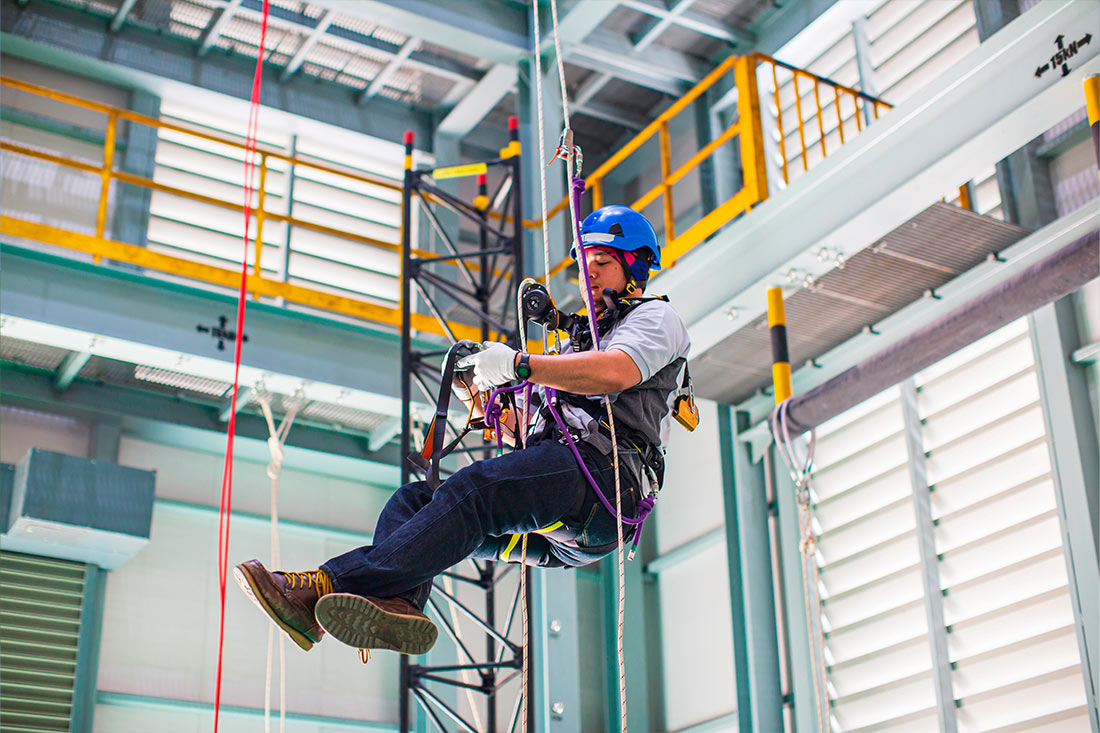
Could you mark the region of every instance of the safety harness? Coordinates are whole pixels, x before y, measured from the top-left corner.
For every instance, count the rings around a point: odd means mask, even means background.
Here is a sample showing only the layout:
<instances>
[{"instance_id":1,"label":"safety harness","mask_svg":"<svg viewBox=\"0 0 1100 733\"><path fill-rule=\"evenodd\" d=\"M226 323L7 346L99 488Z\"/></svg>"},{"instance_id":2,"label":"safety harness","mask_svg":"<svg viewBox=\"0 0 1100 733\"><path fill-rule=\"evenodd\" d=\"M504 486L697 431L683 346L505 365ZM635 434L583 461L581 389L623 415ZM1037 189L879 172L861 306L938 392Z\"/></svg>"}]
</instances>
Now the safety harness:
<instances>
[{"instance_id":1,"label":"safety harness","mask_svg":"<svg viewBox=\"0 0 1100 733\"><path fill-rule=\"evenodd\" d=\"M499 450L503 450L503 432L510 413L519 415L516 394L524 393L524 404L531 405L532 385L526 381L492 390L484 401L483 415L476 415L472 406L466 424L454 440L444 445L444 432L454 383L459 382L473 395L468 374L454 366L459 359L476 351L480 347L471 341L460 341L447 352L441 372L443 377L434 416L425 436L423 450L409 454L408 459L425 473L427 482L433 489L439 487L439 461L457 447L464 436L476 428L485 430L487 439L495 438ZM580 435L565 422L560 410L561 403L573 406L587 415L603 437L612 441L612 432L599 404L583 396L546 388L546 399L539 409L545 429L527 441L557 437L570 447L580 467L603 506L613 515L617 514L615 507L602 491L584 462L577 445ZM664 457L662 451L642 433L621 424L615 436L621 449L633 449L640 463L632 472L639 483L648 484L636 504L637 517L622 517L623 523L636 527L628 559L632 560L640 540L645 520L652 511L664 477ZM525 322L533 321L547 329L562 330L568 334L573 350L577 352L592 349L593 343L589 320L576 314L561 314L542 284L527 280L520 297ZM604 337L633 310L648 302L668 300L667 296L622 298L621 294L609 289L604 291L605 309L597 320L598 337ZM691 432L698 424L698 410L694 403L693 384L685 361L679 387L673 401L672 416ZM579 546L576 541L580 533L577 528L559 522L538 531L554 541L598 554L608 548ZM523 448L523 430L515 430L515 448Z\"/></svg>"}]
</instances>

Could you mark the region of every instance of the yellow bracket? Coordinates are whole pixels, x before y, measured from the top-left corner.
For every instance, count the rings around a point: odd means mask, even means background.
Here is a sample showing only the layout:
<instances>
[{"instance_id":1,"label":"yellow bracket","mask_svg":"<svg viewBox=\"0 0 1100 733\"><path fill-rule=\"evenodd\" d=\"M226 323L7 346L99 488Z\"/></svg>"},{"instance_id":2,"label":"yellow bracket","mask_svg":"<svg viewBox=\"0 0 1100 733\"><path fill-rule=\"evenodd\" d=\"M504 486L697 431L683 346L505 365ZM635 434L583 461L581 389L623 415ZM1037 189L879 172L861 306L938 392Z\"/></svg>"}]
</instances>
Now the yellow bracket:
<instances>
[{"instance_id":1,"label":"yellow bracket","mask_svg":"<svg viewBox=\"0 0 1100 733\"><path fill-rule=\"evenodd\" d=\"M430 174L433 179L439 180L470 176L487 173L487 167L486 163L476 163L436 169Z\"/></svg>"}]
</instances>

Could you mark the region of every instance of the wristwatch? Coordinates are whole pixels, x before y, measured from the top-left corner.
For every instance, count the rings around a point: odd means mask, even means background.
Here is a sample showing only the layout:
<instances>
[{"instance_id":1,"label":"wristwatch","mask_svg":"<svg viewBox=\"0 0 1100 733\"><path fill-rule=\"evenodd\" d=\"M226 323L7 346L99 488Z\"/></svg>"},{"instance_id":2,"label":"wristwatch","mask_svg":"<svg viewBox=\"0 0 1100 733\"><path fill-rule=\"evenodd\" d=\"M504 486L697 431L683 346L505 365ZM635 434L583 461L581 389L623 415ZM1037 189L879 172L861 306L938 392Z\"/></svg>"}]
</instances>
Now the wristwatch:
<instances>
[{"instance_id":1,"label":"wristwatch","mask_svg":"<svg viewBox=\"0 0 1100 733\"><path fill-rule=\"evenodd\" d=\"M530 357L530 354L525 352L521 352L515 370L517 378L524 380L528 380L531 374L531 369L529 361Z\"/></svg>"}]
</instances>

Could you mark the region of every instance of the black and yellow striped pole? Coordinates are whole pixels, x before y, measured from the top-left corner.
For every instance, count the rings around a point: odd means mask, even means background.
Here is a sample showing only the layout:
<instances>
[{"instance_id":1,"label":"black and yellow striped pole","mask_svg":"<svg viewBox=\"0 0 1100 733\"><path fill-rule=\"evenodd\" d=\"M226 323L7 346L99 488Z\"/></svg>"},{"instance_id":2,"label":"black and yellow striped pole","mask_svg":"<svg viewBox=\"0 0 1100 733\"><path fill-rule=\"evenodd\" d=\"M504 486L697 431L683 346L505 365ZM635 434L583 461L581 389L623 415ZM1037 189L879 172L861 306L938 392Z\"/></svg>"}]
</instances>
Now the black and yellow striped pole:
<instances>
[{"instance_id":1,"label":"black and yellow striped pole","mask_svg":"<svg viewBox=\"0 0 1100 733\"><path fill-rule=\"evenodd\" d=\"M486 211L489 207L489 200L487 194L487 173L479 173L477 177L478 194L474 199L473 204L474 208L481 212Z\"/></svg>"},{"instance_id":2,"label":"black and yellow striped pole","mask_svg":"<svg viewBox=\"0 0 1100 733\"><path fill-rule=\"evenodd\" d=\"M777 406L792 395L791 373L786 331L786 320L782 289L774 286L767 291L768 311L768 321L771 339L772 355L772 368L775 402Z\"/></svg>"},{"instance_id":3,"label":"black and yellow striped pole","mask_svg":"<svg viewBox=\"0 0 1100 733\"><path fill-rule=\"evenodd\" d=\"M518 116L510 116L508 119L509 141L508 145L500 150L500 159L506 159L520 155L521 150L519 136L519 120Z\"/></svg>"},{"instance_id":4,"label":"black and yellow striped pole","mask_svg":"<svg viewBox=\"0 0 1100 733\"><path fill-rule=\"evenodd\" d=\"M403 140L405 149L404 162L404 170L408 171L412 169L412 154L414 142L414 131L410 130L405 130Z\"/></svg>"},{"instance_id":5,"label":"black and yellow striped pole","mask_svg":"<svg viewBox=\"0 0 1100 733\"><path fill-rule=\"evenodd\" d=\"M1100 75L1093 75L1086 78L1083 83L1086 100L1087 112L1095 154L1098 164L1098 175L1100 175Z\"/></svg>"}]
</instances>

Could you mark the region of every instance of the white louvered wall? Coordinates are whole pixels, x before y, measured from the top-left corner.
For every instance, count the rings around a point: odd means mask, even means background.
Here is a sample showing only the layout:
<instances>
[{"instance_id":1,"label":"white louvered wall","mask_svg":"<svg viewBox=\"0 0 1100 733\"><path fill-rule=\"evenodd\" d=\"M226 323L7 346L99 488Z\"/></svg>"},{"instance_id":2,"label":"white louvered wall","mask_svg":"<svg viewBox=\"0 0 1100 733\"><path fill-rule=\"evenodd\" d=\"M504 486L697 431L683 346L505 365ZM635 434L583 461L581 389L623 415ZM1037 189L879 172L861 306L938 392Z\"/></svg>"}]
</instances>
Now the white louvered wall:
<instances>
[{"instance_id":1,"label":"white louvered wall","mask_svg":"<svg viewBox=\"0 0 1100 733\"><path fill-rule=\"evenodd\" d=\"M290 236L289 283L367 299L393 308L399 297L400 256L397 252L302 227L288 228L285 224L268 219L263 230L264 249L261 262L265 275L278 280L283 276L282 247ZM268 157L264 209L324 227L400 245L401 192L304 166L295 166L292 209L289 199L290 164ZM223 267L240 263L244 225L243 213L161 191L152 192L148 236L150 249ZM157 148L154 181L239 205L244 199L243 149L161 128ZM370 175L401 184L401 157L390 154L391 143L372 144L364 135L362 145L354 151L306 136L298 136L297 157L334 167ZM162 120L215 134L236 136L243 143L244 125L208 111L162 101ZM285 152L290 146L290 135L273 129L259 129L259 144ZM249 263L254 262L256 224L254 219L250 232ZM253 207L258 206L258 193L253 196ZM258 170L252 185L259 186Z\"/></svg>"},{"instance_id":2,"label":"white louvered wall","mask_svg":"<svg viewBox=\"0 0 1100 733\"><path fill-rule=\"evenodd\" d=\"M904 103L966 54L978 47L979 41L971 0L938 0L934 2L915 2L911 0L885 0L868 12L866 22L874 95L895 106ZM783 145L790 183L824 159L816 113L815 88L804 79L799 79L799 101L804 127L801 137L797 125L798 115L792 74L780 70L777 75L782 113ZM804 58L786 58L779 52L780 59L851 88L862 90L853 35L850 27L838 39L824 39L820 50ZM1002 220L1000 196L992 162L987 169L973 172L973 210ZM834 94L823 85L818 92L821 103L826 152L832 156L841 144ZM866 123L856 119L856 110L849 96L841 96L840 114L847 141ZM779 189L783 188L778 129L771 130L775 143L768 179ZM759 78L762 102L775 117L774 84L769 70ZM946 202L958 205L958 181L943 191ZM802 158L802 144L806 147L806 165ZM889 112L880 108L880 116Z\"/></svg>"},{"instance_id":3,"label":"white louvered wall","mask_svg":"<svg viewBox=\"0 0 1100 733\"><path fill-rule=\"evenodd\" d=\"M954 691L960 731L1088 731L1087 710L1037 382L1026 322L1021 319L915 375L919 405ZM835 731L925 731L938 729L930 644L899 391L894 387L819 427L814 484L829 691Z\"/></svg>"},{"instance_id":4,"label":"white louvered wall","mask_svg":"<svg viewBox=\"0 0 1100 733\"><path fill-rule=\"evenodd\" d=\"M951 660L960 731L1011 730L1086 731L1089 726L1048 452L1031 347L1025 321L1018 321L917 375L934 520Z\"/></svg>"}]
</instances>

